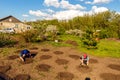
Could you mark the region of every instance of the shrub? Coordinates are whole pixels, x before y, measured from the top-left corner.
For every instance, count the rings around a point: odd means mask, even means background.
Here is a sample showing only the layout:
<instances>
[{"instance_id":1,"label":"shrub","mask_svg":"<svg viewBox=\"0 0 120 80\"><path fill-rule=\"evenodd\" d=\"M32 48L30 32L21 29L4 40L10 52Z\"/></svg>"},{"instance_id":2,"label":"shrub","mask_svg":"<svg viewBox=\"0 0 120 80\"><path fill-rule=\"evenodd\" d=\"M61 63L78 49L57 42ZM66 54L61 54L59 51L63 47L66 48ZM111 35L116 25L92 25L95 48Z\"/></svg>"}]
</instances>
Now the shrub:
<instances>
[{"instance_id":1,"label":"shrub","mask_svg":"<svg viewBox=\"0 0 120 80\"><path fill-rule=\"evenodd\" d=\"M12 38L10 34L0 33L0 47L7 46L12 46L16 44L18 42Z\"/></svg>"},{"instance_id":2,"label":"shrub","mask_svg":"<svg viewBox=\"0 0 120 80\"><path fill-rule=\"evenodd\" d=\"M22 34L22 35L26 42L36 42L40 41L39 34L37 30L31 30L27 31L23 33Z\"/></svg>"},{"instance_id":3,"label":"shrub","mask_svg":"<svg viewBox=\"0 0 120 80\"><path fill-rule=\"evenodd\" d=\"M82 41L85 47L86 46L88 48L97 48L98 41L95 39L98 37L94 31L90 30L86 30L86 32L82 37Z\"/></svg>"}]
</instances>

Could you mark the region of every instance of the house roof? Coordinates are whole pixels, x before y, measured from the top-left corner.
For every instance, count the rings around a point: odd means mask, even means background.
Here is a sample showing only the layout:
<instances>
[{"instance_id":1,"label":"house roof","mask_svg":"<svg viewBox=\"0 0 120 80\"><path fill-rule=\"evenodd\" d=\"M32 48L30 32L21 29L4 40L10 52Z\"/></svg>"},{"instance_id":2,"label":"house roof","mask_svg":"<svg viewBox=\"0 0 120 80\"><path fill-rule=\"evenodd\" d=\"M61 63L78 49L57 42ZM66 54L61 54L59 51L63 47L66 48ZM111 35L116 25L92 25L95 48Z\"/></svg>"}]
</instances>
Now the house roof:
<instances>
[{"instance_id":1,"label":"house roof","mask_svg":"<svg viewBox=\"0 0 120 80\"><path fill-rule=\"evenodd\" d=\"M21 22L21 21L14 17L10 15L10 16L5 17L1 19L0 18L0 22ZM11 20L12 21L9 20L10 18Z\"/></svg>"}]
</instances>

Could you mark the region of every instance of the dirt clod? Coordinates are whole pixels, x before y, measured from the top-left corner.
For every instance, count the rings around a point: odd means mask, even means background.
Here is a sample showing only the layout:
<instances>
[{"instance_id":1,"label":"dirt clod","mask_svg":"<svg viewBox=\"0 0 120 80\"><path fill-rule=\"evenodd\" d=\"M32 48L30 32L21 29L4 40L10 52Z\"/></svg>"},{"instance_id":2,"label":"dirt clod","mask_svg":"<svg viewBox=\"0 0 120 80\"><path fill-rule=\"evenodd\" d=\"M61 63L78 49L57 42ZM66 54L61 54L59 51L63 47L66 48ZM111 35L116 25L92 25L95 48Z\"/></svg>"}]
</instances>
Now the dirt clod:
<instances>
[{"instance_id":1,"label":"dirt clod","mask_svg":"<svg viewBox=\"0 0 120 80\"><path fill-rule=\"evenodd\" d=\"M39 64L41 65L37 65L36 68L39 72L40 71L46 72L50 70L51 66L46 64Z\"/></svg>"},{"instance_id":2,"label":"dirt clod","mask_svg":"<svg viewBox=\"0 0 120 80\"><path fill-rule=\"evenodd\" d=\"M10 67L12 66L7 65L5 66L0 66L0 72L5 73L12 68Z\"/></svg>"},{"instance_id":3,"label":"dirt clod","mask_svg":"<svg viewBox=\"0 0 120 80\"><path fill-rule=\"evenodd\" d=\"M59 55L64 53L61 51L55 51L54 54Z\"/></svg>"},{"instance_id":4,"label":"dirt clod","mask_svg":"<svg viewBox=\"0 0 120 80\"><path fill-rule=\"evenodd\" d=\"M43 55L39 57L41 58L39 59L43 60L52 58L52 56L48 55Z\"/></svg>"},{"instance_id":5,"label":"dirt clod","mask_svg":"<svg viewBox=\"0 0 120 80\"><path fill-rule=\"evenodd\" d=\"M100 74L100 77L104 80L120 80L120 75L118 75L110 73L104 73Z\"/></svg>"},{"instance_id":6,"label":"dirt clod","mask_svg":"<svg viewBox=\"0 0 120 80\"><path fill-rule=\"evenodd\" d=\"M56 77L59 79L57 80L72 80L74 78L74 74L67 72L59 72Z\"/></svg>"},{"instance_id":7,"label":"dirt clod","mask_svg":"<svg viewBox=\"0 0 120 80\"><path fill-rule=\"evenodd\" d=\"M68 63L70 61L63 59L57 59L56 62L58 65L63 65Z\"/></svg>"},{"instance_id":8,"label":"dirt clod","mask_svg":"<svg viewBox=\"0 0 120 80\"><path fill-rule=\"evenodd\" d=\"M18 74L20 75L16 75L14 78L14 80L30 80L30 75L26 74Z\"/></svg>"},{"instance_id":9,"label":"dirt clod","mask_svg":"<svg viewBox=\"0 0 120 80\"><path fill-rule=\"evenodd\" d=\"M69 57L74 59L77 60L81 57L77 55L69 55Z\"/></svg>"},{"instance_id":10,"label":"dirt clod","mask_svg":"<svg viewBox=\"0 0 120 80\"><path fill-rule=\"evenodd\" d=\"M107 66L109 67L109 68L120 71L120 65L113 64L111 64Z\"/></svg>"}]
</instances>

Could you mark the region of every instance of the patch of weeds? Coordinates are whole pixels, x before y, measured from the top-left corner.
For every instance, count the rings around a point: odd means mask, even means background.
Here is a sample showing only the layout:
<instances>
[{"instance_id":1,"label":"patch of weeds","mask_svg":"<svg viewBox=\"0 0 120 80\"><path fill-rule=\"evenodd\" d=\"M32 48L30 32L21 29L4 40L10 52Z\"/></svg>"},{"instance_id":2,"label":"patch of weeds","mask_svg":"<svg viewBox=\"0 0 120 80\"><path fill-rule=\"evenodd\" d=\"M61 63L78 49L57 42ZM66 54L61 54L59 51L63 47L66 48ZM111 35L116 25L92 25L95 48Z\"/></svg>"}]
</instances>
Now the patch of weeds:
<instances>
[{"instance_id":1,"label":"patch of weeds","mask_svg":"<svg viewBox=\"0 0 120 80\"><path fill-rule=\"evenodd\" d=\"M39 71L39 75L43 77L47 77L46 76L44 73L40 72Z\"/></svg>"},{"instance_id":2,"label":"patch of weeds","mask_svg":"<svg viewBox=\"0 0 120 80\"><path fill-rule=\"evenodd\" d=\"M64 69L67 70L68 68L67 64L66 66L65 64Z\"/></svg>"}]
</instances>

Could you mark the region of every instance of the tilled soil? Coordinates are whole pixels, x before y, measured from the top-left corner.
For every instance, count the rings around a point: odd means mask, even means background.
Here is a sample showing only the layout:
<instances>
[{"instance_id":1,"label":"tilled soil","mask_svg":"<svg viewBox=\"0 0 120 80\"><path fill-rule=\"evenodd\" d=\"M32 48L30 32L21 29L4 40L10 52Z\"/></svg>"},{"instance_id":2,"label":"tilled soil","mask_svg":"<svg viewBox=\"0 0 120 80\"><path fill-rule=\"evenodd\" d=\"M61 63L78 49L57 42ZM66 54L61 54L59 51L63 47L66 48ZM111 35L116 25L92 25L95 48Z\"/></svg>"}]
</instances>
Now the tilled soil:
<instances>
[{"instance_id":1,"label":"tilled soil","mask_svg":"<svg viewBox=\"0 0 120 80\"><path fill-rule=\"evenodd\" d=\"M42 55L41 57L40 55L40 60L44 60L52 58L52 56L48 55Z\"/></svg>"},{"instance_id":2,"label":"tilled soil","mask_svg":"<svg viewBox=\"0 0 120 80\"><path fill-rule=\"evenodd\" d=\"M111 73L104 73L100 74L100 77L104 80L120 80L120 74L118 75Z\"/></svg>"},{"instance_id":3,"label":"tilled soil","mask_svg":"<svg viewBox=\"0 0 120 80\"><path fill-rule=\"evenodd\" d=\"M5 66L0 66L0 72L5 73L12 68L10 67L12 66L7 65Z\"/></svg>"},{"instance_id":4,"label":"tilled soil","mask_svg":"<svg viewBox=\"0 0 120 80\"><path fill-rule=\"evenodd\" d=\"M63 52L61 51L54 51L54 54L59 55L63 54Z\"/></svg>"},{"instance_id":5,"label":"tilled soil","mask_svg":"<svg viewBox=\"0 0 120 80\"><path fill-rule=\"evenodd\" d=\"M75 59L76 60L80 59L80 56L76 55L69 55L69 57Z\"/></svg>"},{"instance_id":6,"label":"tilled soil","mask_svg":"<svg viewBox=\"0 0 120 80\"><path fill-rule=\"evenodd\" d=\"M30 80L30 75L26 74L19 74L15 76L13 80Z\"/></svg>"},{"instance_id":7,"label":"tilled soil","mask_svg":"<svg viewBox=\"0 0 120 80\"><path fill-rule=\"evenodd\" d=\"M109 68L120 71L120 65L113 64L111 64L107 66L109 67Z\"/></svg>"},{"instance_id":8,"label":"tilled soil","mask_svg":"<svg viewBox=\"0 0 120 80\"><path fill-rule=\"evenodd\" d=\"M39 64L41 65L37 65L36 68L38 71L48 72L50 70L51 66L47 64Z\"/></svg>"},{"instance_id":9,"label":"tilled soil","mask_svg":"<svg viewBox=\"0 0 120 80\"><path fill-rule=\"evenodd\" d=\"M65 59L57 59L55 62L59 65L69 64L68 63L69 61Z\"/></svg>"},{"instance_id":10,"label":"tilled soil","mask_svg":"<svg viewBox=\"0 0 120 80\"><path fill-rule=\"evenodd\" d=\"M58 80L73 80L74 76L75 75L69 72L59 72L56 77L57 77Z\"/></svg>"}]
</instances>

